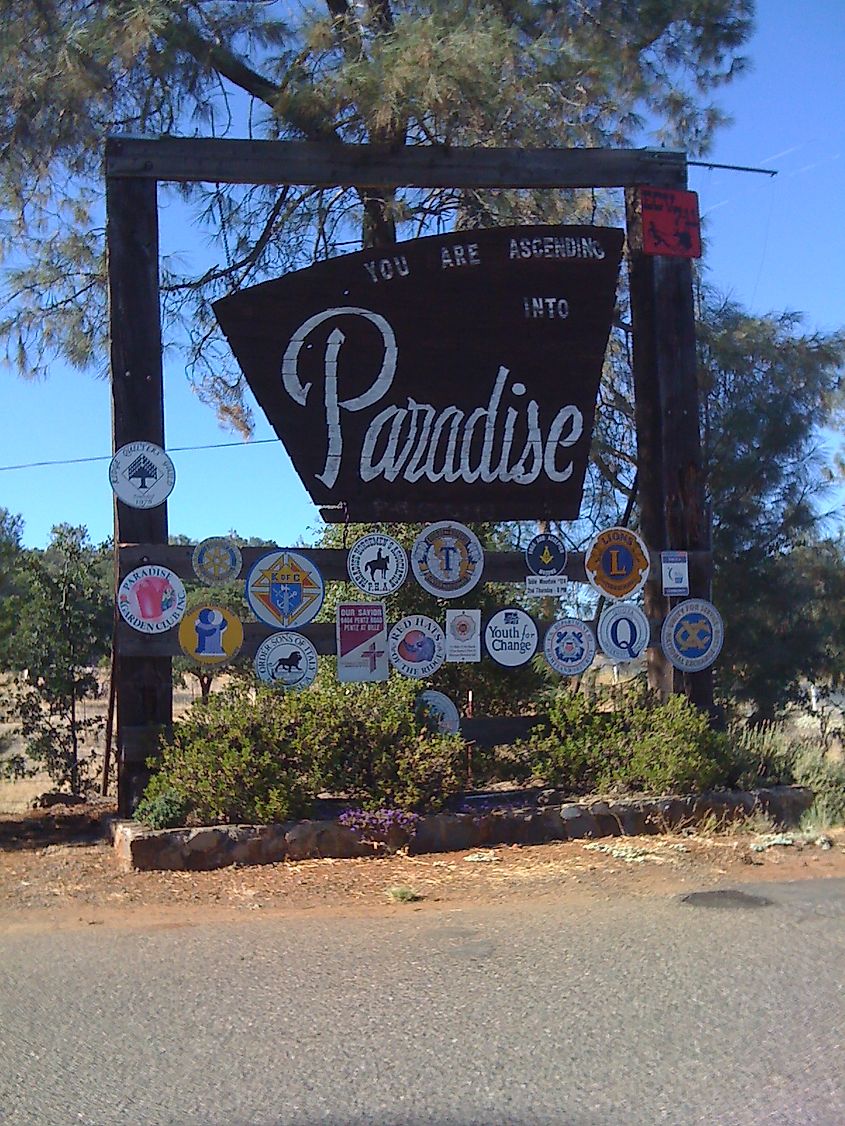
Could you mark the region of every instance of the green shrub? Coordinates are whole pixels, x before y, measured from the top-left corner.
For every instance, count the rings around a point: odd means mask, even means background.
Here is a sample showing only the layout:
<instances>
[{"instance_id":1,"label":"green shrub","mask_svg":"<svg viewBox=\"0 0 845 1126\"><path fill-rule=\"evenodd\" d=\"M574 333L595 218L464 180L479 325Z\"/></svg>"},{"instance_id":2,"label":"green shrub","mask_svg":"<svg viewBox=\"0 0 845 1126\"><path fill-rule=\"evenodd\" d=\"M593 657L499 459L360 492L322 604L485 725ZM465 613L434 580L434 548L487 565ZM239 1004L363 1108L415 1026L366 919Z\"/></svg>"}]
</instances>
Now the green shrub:
<instances>
[{"instance_id":1,"label":"green shrub","mask_svg":"<svg viewBox=\"0 0 845 1126\"><path fill-rule=\"evenodd\" d=\"M172 789L203 823L262 822L277 821L307 815L314 795L309 782L309 759L298 736L296 709L292 698L263 688L253 694L245 685L237 685L226 691L212 696L206 704L196 703L181 721L175 722L171 739L163 743L161 760L152 764L159 769L153 781L153 795Z\"/></svg>"},{"instance_id":2,"label":"green shrub","mask_svg":"<svg viewBox=\"0 0 845 1126\"><path fill-rule=\"evenodd\" d=\"M680 793L706 789L724 783L728 758L725 737L711 730L706 717L683 696L674 696L664 705L637 683L624 688L598 692L593 700L562 687L552 698L549 709L549 724L522 745L535 754L535 771L550 784L576 794L620 791L625 792Z\"/></svg>"},{"instance_id":3,"label":"green shrub","mask_svg":"<svg viewBox=\"0 0 845 1126\"><path fill-rule=\"evenodd\" d=\"M422 726L413 706L420 686L395 675L385 683L341 684L329 679L329 673L299 698L301 733L312 748L312 776L318 790L343 794L360 802L365 809L396 808L418 812L440 809L446 799L462 790L465 778L465 744L459 736L441 734Z\"/></svg>"},{"instance_id":4,"label":"green shrub","mask_svg":"<svg viewBox=\"0 0 845 1126\"><path fill-rule=\"evenodd\" d=\"M196 705L174 727L171 739L163 744L161 759L150 763L157 771L145 794L144 819L158 816L163 804L168 811L178 802L200 822L258 822L279 821L307 815L316 795L325 791L354 798L367 809L394 808L417 812L440 808L446 798L460 791L464 783L465 746L460 738L420 729L413 706L419 687L397 677L384 684L340 684L330 679L328 670L308 691L287 693L239 684Z\"/></svg>"},{"instance_id":5,"label":"green shrub","mask_svg":"<svg viewBox=\"0 0 845 1126\"><path fill-rule=\"evenodd\" d=\"M153 829L163 829L184 826L191 809L190 803L186 797L167 784L162 775L156 774L150 781L133 815L135 820L146 824Z\"/></svg>"}]
</instances>

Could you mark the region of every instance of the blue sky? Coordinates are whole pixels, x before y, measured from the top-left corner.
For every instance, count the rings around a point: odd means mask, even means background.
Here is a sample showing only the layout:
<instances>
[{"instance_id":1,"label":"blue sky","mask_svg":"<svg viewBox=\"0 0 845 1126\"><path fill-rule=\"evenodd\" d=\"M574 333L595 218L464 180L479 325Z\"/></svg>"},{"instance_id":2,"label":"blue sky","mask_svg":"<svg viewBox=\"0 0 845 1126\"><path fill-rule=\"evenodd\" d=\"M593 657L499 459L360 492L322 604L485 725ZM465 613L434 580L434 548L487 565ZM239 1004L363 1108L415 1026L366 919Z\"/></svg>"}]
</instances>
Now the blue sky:
<instances>
[{"instance_id":1,"label":"blue sky","mask_svg":"<svg viewBox=\"0 0 845 1126\"><path fill-rule=\"evenodd\" d=\"M831 330L845 325L841 270L845 254L845 223L841 217L845 191L845 4L840 0L758 0L757 30L747 49L753 69L722 91L719 101L735 122L720 133L709 160L778 169L777 177L691 168L690 187L698 192L706 226L708 282L754 312L802 311L807 329ZM170 529L198 539L236 529L243 535L261 535L281 543L312 542L319 519L280 444L272 443L173 454L178 479L169 503ZM3 410L0 414L0 466L110 454L110 406L107 382L56 367L45 382L28 383L0 370ZM111 533L112 501L105 462L0 472L0 506L24 516L26 544L43 547L53 524L62 521L87 525L95 541ZM169 448L235 440L218 427L213 412L196 400L178 364L165 368L167 444ZM175 225L163 216L162 251L177 251ZM255 438L273 437L257 410Z\"/></svg>"}]
</instances>

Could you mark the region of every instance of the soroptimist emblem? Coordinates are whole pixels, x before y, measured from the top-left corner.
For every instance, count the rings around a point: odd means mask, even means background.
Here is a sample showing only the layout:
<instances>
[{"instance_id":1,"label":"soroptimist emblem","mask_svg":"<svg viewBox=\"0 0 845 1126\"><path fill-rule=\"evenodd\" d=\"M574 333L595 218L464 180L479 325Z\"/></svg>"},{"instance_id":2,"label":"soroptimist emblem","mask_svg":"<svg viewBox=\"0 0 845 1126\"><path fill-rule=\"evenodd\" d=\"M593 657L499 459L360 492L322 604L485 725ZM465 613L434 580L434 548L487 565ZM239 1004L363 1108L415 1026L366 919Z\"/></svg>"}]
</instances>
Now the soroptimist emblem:
<instances>
[{"instance_id":1,"label":"soroptimist emblem","mask_svg":"<svg viewBox=\"0 0 845 1126\"><path fill-rule=\"evenodd\" d=\"M360 589L369 595L385 596L395 593L406 580L408 571L408 558L405 549L392 537L379 534L370 534L358 539L350 548L347 560L347 568L350 579Z\"/></svg>"},{"instance_id":2,"label":"soroptimist emblem","mask_svg":"<svg viewBox=\"0 0 845 1126\"><path fill-rule=\"evenodd\" d=\"M265 639L257 649L254 661L255 674L264 682L285 689L300 689L309 686L316 677L318 662L316 650L309 639L295 632L280 632L271 635Z\"/></svg>"},{"instance_id":3,"label":"soroptimist emblem","mask_svg":"<svg viewBox=\"0 0 845 1126\"><path fill-rule=\"evenodd\" d=\"M577 675L588 669L595 655L596 647L595 639L591 627L579 619L567 618L556 621L546 633L544 644L545 657L552 668L564 675Z\"/></svg>"},{"instance_id":4,"label":"soroptimist emblem","mask_svg":"<svg viewBox=\"0 0 845 1126\"><path fill-rule=\"evenodd\" d=\"M456 734L460 728L460 718L458 710L453 701L443 693L435 690L426 690L418 695L415 701L415 709L418 714L423 712L427 713L428 720L439 732L444 733Z\"/></svg>"},{"instance_id":5,"label":"soroptimist emblem","mask_svg":"<svg viewBox=\"0 0 845 1126\"><path fill-rule=\"evenodd\" d=\"M134 508L143 509L155 507L164 502L173 490L175 483L175 470L172 460L162 448L152 443L141 441L124 445L114 455L109 466L109 479L114 493L120 501Z\"/></svg>"},{"instance_id":6,"label":"soroptimist emblem","mask_svg":"<svg viewBox=\"0 0 845 1126\"><path fill-rule=\"evenodd\" d=\"M391 664L403 675L414 678L423 678L432 675L443 663L445 656L445 635L437 622L423 615L411 615L396 623L391 630L388 639L388 651Z\"/></svg>"},{"instance_id":7,"label":"soroptimist emblem","mask_svg":"<svg viewBox=\"0 0 845 1126\"><path fill-rule=\"evenodd\" d=\"M649 574L649 554L647 546L637 533L625 528L615 527L598 534L590 543L585 554L585 566L587 577L594 588L613 599L622 599L635 594L644 586Z\"/></svg>"},{"instance_id":8,"label":"soroptimist emblem","mask_svg":"<svg viewBox=\"0 0 845 1126\"><path fill-rule=\"evenodd\" d=\"M661 633L661 643L665 654L673 666L685 672L697 672L709 667L717 658L722 647L724 633L722 620L718 611L709 601L700 599L688 599L673 608L664 621Z\"/></svg>"},{"instance_id":9,"label":"soroptimist emblem","mask_svg":"<svg viewBox=\"0 0 845 1126\"><path fill-rule=\"evenodd\" d=\"M528 569L532 574L542 576L556 576L564 574L567 560L567 551L563 540L558 536L551 533L540 533L531 540L525 550L525 558Z\"/></svg>"},{"instance_id":10,"label":"soroptimist emblem","mask_svg":"<svg viewBox=\"0 0 845 1126\"><path fill-rule=\"evenodd\" d=\"M242 624L235 614L225 608L211 605L204 605L186 612L180 623L178 635L181 649L186 656L202 665L222 664L236 656L242 645L244 636Z\"/></svg>"},{"instance_id":11,"label":"soroptimist emblem","mask_svg":"<svg viewBox=\"0 0 845 1126\"><path fill-rule=\"evenodd\" d=\"M236 580L240 574L242 565L242 557L239 547L228 539L221 537L211 537L204 540L195 547L192 556L192 564L194 572L199 579L208 585L219 585Z\"/></svg>"},{"instance_id":12,"label":"soroptimist emblem","mask_svg":"<svg viewBox=\"0 0 845 1126\"><path fill-rule=\"evenodd\" d=\"M637 605L619 602L610 605L603 611L599 620L597 631L599 645L607 657L614 661L627 661L636 659L647 648L650 638L650 624L645 614Z\"/></svg>"},{"instance_id":13,"label":"soroptimist emblem","mask_svg":"<svg viewBox=\"0 0 845 1126\"><path fill-rule=\"evenodd\" d=\"M490 656L501 665L515 667L527 663L535 653L538 641L538 633L536 625L530 616L519 608L499 610L488 622L485 631L485 645Z\"/></svg>"},{"instance_id":14,"label":"soroptimist emblem","mask_svg":"<svg viewBox=\"0 0 845 1126\"><path fill-rule=\"evenodd\" d=\"M135 569L125 576L119 587L117 601L120 614L131 627L142 633L161 633L177 625L184 615L186 603L186 593L182 582L174 572L161 566L147 565Z\"/></svg>"},{"instance_id":15,"label":"soroptimist emblem","mask_svg":"<svg viewBox=\"0 0 845 1126\"><path fill-rule=\"evenodd\" d=\"M415 576L420 585L430 593L443 598L454 598L464 595L476 586L482 576L484 555L480 542L471 530L462 524L447 521L428 525L415 540L411 554L411 565Z\"/></svg>"},{"instance_id":16,"label":"soroptimist emblem","mask_svg":"<svg viewBox=\"0 0 845 1126\"><path fill-rule=\"evenodd\" d=\"M299 628L313 619L322 605L324 594L323 580L315 565L302 555L289 551L275 551L260 557L252 567L246 578L245 593L249 606L260 620L269 625Z\"/></svg>"}]
</instances>

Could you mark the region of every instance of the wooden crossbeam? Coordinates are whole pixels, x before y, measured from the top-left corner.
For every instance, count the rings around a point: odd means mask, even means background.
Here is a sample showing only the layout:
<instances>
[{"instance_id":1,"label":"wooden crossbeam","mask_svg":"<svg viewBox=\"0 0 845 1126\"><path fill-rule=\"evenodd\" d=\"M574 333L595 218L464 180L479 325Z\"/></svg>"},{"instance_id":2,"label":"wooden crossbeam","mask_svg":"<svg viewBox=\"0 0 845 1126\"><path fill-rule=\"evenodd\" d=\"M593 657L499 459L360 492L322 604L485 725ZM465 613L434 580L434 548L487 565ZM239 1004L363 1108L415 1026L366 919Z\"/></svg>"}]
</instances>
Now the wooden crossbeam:
<instances>
[{"instance_id":1,"label":"wooden crossbeam","mask_svg":"<svg viewBox=\"0 0 845 1126\"><path fill-rule=\"evenodd\" d=\"M429 146L392 148L324 142L269 141L205 138L111 136L106 141L106 175L176 182L208 182L262 184L299 184L326 187L348 185L436 188L539 188L629 187L641 184L674 187L686 176L686 154L676 151L652 149L529 149Z\"/></svg>"}]
</instances>

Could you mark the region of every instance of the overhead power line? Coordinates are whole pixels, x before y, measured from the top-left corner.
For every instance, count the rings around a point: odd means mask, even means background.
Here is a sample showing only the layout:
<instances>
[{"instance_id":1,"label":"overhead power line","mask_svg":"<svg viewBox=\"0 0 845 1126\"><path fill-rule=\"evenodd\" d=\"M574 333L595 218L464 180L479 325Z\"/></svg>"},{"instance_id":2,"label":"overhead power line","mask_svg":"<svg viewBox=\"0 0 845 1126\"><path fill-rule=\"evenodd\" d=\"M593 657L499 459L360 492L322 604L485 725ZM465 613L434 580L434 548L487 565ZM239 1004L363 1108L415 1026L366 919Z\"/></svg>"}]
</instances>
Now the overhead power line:
<instances>
[{"instance_id":1,"label":"overhead power line","mask_svg":"<svg viewBox=\"0 0 845 1126\"><path fill-rule=\"evenodd\" d=\"M79 458L50 460L4 466L0 466L0 472L34 468L111 461L113 455L100 455ZM202 445L194 445L168 448L167 452L187 452L240 446L245 447L278 442L277 438L250 441L213 443Z\"/></svg>"}]
</instances>

